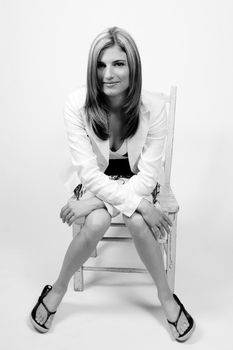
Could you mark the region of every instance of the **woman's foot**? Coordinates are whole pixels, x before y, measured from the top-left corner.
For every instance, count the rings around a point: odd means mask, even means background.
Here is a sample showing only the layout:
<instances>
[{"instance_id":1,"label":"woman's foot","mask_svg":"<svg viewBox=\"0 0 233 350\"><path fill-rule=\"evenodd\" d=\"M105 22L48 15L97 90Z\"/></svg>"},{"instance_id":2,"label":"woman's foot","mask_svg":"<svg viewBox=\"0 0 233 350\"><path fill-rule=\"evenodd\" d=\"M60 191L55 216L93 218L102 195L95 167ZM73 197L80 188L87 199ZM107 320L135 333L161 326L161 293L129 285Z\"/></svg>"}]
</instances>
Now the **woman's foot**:
<instances>
[{"instance_id":1,"label":"woman's foot","mask_svg":"<svg viewBox=\"0 0 233 350\"><path fill-rule=\"evenodd\" d=\"M190 325L189 321L186 316L184 312L182 311L180 316L178 320L179 315L181 307L180 306L174 298L172 292L170 297L165 299L163 298L159 298L165 314L167 319L171 322L175 322L178 318L177 328L173 325L169 323L172 333L175 339L176 339L186 331Z\"/></svg>"},{"instance_id":2,"label":"woman's foot","mask_svg":"<svg viewBox=\"0 0 233 350\"><path fill-rule=\"evenodd\" d=\"M51 326L52 321L57 309L63 298L65 294L67 289L62 288L55 286L57 285L50 286L46 285L38 301L31 314L31 316L33 324L39 331L44 332L48 331Z\"/></svg>"}]
</instances>

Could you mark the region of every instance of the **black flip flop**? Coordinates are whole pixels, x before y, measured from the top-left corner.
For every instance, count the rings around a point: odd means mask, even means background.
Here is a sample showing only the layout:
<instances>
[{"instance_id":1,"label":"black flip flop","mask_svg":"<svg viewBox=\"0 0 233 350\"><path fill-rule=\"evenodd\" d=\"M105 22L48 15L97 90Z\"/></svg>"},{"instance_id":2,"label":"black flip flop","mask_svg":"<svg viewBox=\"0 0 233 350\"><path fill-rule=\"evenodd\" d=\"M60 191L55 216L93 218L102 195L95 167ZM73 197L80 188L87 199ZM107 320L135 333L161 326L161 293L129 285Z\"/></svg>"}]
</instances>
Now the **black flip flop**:
<instances>
[{"instance_id":1,"label":"black flip flop","mask_svg":"<svg viewBox=\"0 0 233 350\"><path fill-rule=\"evenodd\" d=\"M189 313L187 311L184 306L180 301L178 297L174 294L173 295L173 296L175 300L178 304L180 306L180 310L176 321L174 322L172 322L167 319L168 323L173 325L176 329L177 333L178 331L179 336L175 338L177 341L182 342L186 340L190 337L193 332L195 328L195 323L193 319ZM177 325L180 318L182 312L183 312L189 323L189 325L187 329L181 334L179 332L177 328Z\"/></svg>"},{"instance_id":2,"label":"black flip flop","mask_svg":"<svg viewBox=\"0 0 233 350\"><path fill-rule=\"evenodd\" d=\"M33 309L31 313L31 317L30 318L33 325L39 332L45 333L49 331L49 328L45 326L45 325L48 320L50 316L56 313L56 311L52 312L48 310L47 306L44 304L43 300L50 291L51 291L52 287L51 285L46 285L43 290L39 298L37 303ZM36 314L38 307L42 304L45 309L47 313L47 317L44 323L42 324L38 323L36 320Z\"/></svg>"}]
</instances>

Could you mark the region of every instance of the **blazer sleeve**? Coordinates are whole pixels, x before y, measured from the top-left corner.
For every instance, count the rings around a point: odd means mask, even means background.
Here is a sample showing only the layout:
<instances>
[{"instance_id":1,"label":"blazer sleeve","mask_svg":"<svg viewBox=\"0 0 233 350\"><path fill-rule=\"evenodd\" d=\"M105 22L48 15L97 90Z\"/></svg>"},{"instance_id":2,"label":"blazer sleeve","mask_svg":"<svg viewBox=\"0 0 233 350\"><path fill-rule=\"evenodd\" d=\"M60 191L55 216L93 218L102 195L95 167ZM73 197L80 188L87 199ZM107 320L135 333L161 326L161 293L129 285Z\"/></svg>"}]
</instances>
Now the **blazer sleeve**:
<instances>
[{"instance_id":1,"label":"blazer sleeve","mask_svg":"<svg viewBox=\"0 0 233 350\"><path fill-rule=\"evenodd\" d=\"M110 213L112 212L112 207L118 210L129 217L135 212L143 196L150 194L155 186L156 181L153 177L159 164L161 156L159 151L162 147L162 142L164 138L157 129L161 122L160 118L152 123L138 164L139 173L131 178L127 183L123 185L119 184L100 171L97 161L97 157L93 150L87 131L84 119L81 114L81 108L78 107L72 96L69 96L64 107L64 117L69 145L71 153L72 162L82 183L86 189L105 202L107 208ZM154 160L156 164L155 167Z\"/></svg>"},{"instance_id":2,"label":"blazer sleeve","mask_svg":"<svg viewBox=\"0 0 233 350\"><path fill-rule=\"evenodd\" d=\"M166 105L164 101L160 101L161 103L159 110L159 113L152 109L151 116L150 125L146 140L139 158L137 166L138 170L137 174L131 177L127 184L130 188L131 191L142 197L150 195L155 187L159 179L159 174L161 174L165 145L167 133L167 120Z\"/></svg>"}]
</instances>

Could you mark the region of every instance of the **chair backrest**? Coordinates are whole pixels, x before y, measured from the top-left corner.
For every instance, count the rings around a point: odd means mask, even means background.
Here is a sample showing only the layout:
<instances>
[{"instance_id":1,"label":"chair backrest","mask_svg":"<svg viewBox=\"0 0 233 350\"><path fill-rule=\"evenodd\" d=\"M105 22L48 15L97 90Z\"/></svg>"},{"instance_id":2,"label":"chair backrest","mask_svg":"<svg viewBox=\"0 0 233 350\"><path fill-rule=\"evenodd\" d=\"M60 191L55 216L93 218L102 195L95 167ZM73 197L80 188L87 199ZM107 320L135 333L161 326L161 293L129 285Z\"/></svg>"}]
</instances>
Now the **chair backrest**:
<instances>
[{"instance_id":1,"label":"chair backrest","mask_svg":"<svg viewBox=\"0 0 233 350\"><path fill-rule=\"evenodd\" d=\"M167 128L167 136L165 145L164 149L163 162L163 171L164 185L168 187L170 186L171 168L172 163L173 145L174 133L175 117L176 99L177 91L177 87L173 85L170 89L170 93L169 95L162 93L157 93L156 95L160 98L165 101L166 105Z\"/></svg>"},{"instance_id":2,"label":"chair backrest","mask_svg":"<svg viewBox=\"0 0 233 350\"><path fill-rule=\"evenodd\" d=\"M168 104L167 126L167 137L165 153L165 186L170 186L171 168L172 161L173 147L174 134L175 118L176 100L177 92L177 88L176 86L172 86L170 90L170 95L165 97Z\"/></svg>"}]
</instances>

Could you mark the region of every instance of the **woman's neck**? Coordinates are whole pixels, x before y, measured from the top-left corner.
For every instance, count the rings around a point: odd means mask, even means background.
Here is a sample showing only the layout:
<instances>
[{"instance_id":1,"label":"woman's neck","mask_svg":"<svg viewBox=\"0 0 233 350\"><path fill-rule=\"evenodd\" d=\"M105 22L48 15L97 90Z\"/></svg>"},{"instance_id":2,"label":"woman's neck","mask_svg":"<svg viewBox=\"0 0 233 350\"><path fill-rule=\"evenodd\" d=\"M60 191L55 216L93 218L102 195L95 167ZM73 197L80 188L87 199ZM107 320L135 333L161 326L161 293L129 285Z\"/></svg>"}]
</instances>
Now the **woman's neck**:
<instances>
[{"instance_id":1,"label":"woman's neck","mask_svg":"<svg viewBox=\"0 0 233 350\"><path fill-rule=\"evenodd\" d=\"M106 97L107 103L109 107L111 112L116 113L120 112L121 110L124 98L122 95L118 95L120 96L108 96Z\"/></svg>"}]
</instances>

